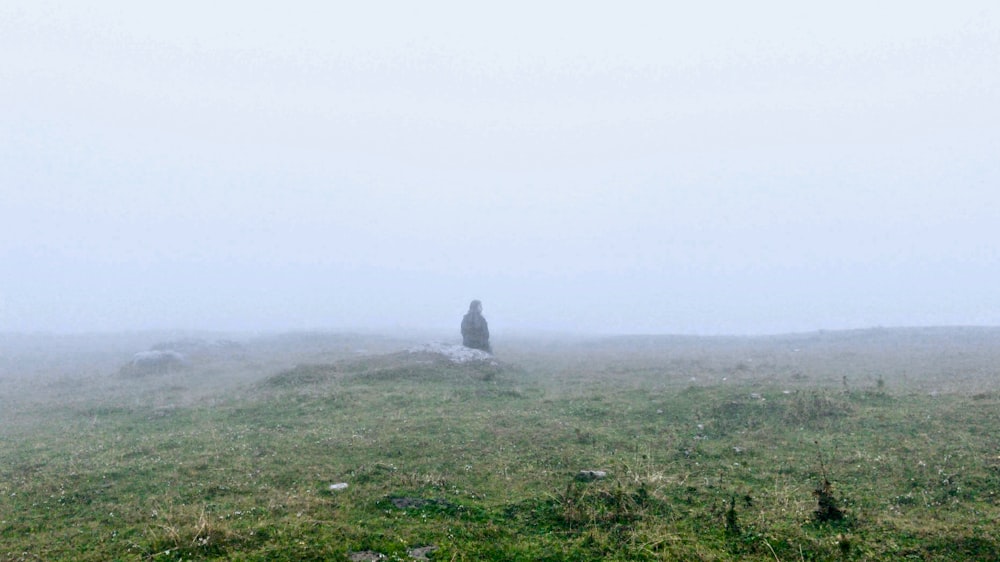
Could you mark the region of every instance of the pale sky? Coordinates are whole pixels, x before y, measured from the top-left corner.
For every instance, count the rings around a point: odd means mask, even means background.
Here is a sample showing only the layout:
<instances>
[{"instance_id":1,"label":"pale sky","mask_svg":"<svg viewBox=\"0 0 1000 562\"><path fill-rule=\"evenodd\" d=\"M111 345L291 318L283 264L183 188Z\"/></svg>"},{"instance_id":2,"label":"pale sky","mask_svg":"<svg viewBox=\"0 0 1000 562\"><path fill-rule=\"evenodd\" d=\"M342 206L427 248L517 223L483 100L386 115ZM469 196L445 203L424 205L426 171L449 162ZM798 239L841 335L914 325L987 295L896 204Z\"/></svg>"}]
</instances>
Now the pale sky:
<instances>
[{"instance_id":1,"label":"pale sky","mask_svg":"<svg viewBox=\"0 0 1000 562\"><path fill-rule=\"evenodd\" d=\"M879 326L1000 325L1000 6L995 1L775 2L350 2L176 2L0 0L0 332L152 330L455 329L472 298L482 299L494 335L530 330L612 333L754 334Z\"/></svg>"}]
</instances>

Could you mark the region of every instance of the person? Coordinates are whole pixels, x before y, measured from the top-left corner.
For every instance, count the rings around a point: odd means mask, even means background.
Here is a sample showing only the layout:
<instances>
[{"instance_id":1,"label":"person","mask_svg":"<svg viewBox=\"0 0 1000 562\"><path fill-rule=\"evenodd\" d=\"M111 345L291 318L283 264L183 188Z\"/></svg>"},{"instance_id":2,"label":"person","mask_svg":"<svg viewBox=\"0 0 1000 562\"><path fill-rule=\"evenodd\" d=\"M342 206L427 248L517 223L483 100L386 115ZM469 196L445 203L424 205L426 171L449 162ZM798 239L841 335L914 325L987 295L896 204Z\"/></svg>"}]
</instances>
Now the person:
<instances>
[{"instance_id":1,"label":"person","mask_svg":"<svg viewBox=\"0 0 1000 562\"><path fill-rule=\"evenodd\" d=\"M492 353L492 351L489 340L489 332L487 320L482 316L482 303L478 300L474 300L470 303L469 310L462 319L461 330L464 346L481 350Z\"/></svg>"}]
</instances>

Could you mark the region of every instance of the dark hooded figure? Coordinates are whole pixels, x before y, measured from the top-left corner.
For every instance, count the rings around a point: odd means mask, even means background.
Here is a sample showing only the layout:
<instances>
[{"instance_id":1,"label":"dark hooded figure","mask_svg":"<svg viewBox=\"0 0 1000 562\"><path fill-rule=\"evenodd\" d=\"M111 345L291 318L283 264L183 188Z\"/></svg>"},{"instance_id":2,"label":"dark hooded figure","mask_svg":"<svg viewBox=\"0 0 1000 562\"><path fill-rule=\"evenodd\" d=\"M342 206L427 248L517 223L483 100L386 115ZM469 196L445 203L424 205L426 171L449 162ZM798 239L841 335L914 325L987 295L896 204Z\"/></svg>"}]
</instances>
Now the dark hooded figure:
<instances>
[{"instance_id":1,"label":"dark hooded figure","mask_svg":"<svg viewBox=\"0 0 1000 562\"><path fill-rule=\"evenodd\" d=\"M478 300L473 300L470 304L468 313L464 315L461 325L461 331L463 338L463 345L467 347L478 349L492 353L491 347L489 341L489 331L487 321L482 315L482 303Z\"/></svg>"}]
</instances>

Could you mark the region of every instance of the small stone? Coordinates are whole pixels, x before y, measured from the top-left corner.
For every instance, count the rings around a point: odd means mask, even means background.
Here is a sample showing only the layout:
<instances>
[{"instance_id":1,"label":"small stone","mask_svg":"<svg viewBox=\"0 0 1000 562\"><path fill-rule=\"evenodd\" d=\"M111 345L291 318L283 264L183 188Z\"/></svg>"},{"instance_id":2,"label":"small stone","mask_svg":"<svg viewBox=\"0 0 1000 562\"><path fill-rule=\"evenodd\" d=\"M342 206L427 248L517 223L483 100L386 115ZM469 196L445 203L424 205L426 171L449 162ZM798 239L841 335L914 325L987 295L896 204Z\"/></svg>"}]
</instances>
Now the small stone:
<instances>
[{"instance_id":1,"label":"small stone","mask_svg":"<svg viewBox=\"0 0 1000 562\"><path fill-rule=\"evenodd\" d=\"M408 554L412 559L424 561L429 560L429 558L427 558L427 554L435 551L439 548L433 545L429 545L427 546L415 548L408 550Z\"/></svg>"},{"instance_id":2,"label":"small stone","mask_svg":"<svg viewBox=\"0 0 1000 562\"><path fill-rule=\"evenodd\" d=\"M579 481L592 481L596 480L603 479L607 476L607 472L599 470L582 470L577 473L575 478Z\"/></svg>"},{"instance_id":3,"label":"small stone","mask_svg":"<svg viewBox=\"0 0 1000 562\"><path fill-rule=\"evenodd\" d=\"M329 490L334 491L338 491L343 490L348 488L348 484L343 482L339 483L335 483L329 486Z\"/></svg>"}]
</instances>

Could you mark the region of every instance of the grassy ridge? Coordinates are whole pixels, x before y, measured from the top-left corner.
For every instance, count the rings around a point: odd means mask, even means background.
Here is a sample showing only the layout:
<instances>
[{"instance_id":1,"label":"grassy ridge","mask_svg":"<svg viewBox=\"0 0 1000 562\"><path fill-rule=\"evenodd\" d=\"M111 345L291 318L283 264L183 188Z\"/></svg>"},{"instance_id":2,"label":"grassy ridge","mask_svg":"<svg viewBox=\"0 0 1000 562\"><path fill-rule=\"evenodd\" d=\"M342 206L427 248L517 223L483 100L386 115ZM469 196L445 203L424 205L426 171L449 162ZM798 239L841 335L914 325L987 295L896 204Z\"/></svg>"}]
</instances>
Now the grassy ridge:
<instances>
[{"instance_id":1,"label":"grassy ridge","mask_svg":"<svg viewBox=\"0 0 1000 562\"><path fill-rule=\"evenodd\" d=\"M907 390L898 378L863 377L852 372L824 379L779 361L731 362L709 348L696 362L676 363L632 348L626 356L578 362L527 350L499 368L465 367L392 355L287 369L223 393L184 400L199 379L123 381L117 393L87 394L81 384L71 402L34 400L30 409L15 406L0 437L0 560L169 560L192 559L287 560L347 560L371 552L406 561L415 548L433 546L431 560L723 560L1000 559L997 496L1000 486L1000 393L987 389L934 393ZM845 515L840 521L816 520L823 480L830 481L829 497ZM586 483L573 478L582 469L607 470L608 478ZM339 481L349 484L346 490L329 490ZM9 392L2 403L17 403Z\"/></svg>"}]
</instances>

